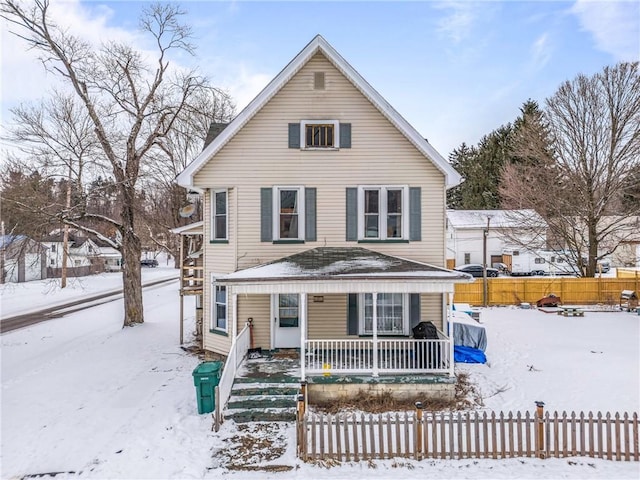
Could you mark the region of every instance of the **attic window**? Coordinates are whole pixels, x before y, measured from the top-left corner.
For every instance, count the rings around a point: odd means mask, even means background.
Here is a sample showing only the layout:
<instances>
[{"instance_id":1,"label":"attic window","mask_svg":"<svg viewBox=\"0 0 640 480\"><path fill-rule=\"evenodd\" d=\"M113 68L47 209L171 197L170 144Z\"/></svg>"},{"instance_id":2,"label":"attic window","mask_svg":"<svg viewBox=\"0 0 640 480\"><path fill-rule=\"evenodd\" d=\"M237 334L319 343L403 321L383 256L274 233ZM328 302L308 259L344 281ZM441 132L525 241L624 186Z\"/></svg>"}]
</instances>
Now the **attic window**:
<instances>
[{"instance_id":1,"label":"attic window","mask_svg":"<svg viewBox=\"0 0 640 480\"><path fill-rule=\"evenodd\" d=\"M314 72L314 89L317 90L324 90L325 88L325 73L323 72Z\"/></svg>"},{"instance_id":2,"label":"attic window","mask_svg":"<svg viewBox=\"0 0 640 480\"><path fill-rule=\"evenodd\" d=\"M305 148L334 148L334 124L307 124L305 127Z\"/></svg>"}]
</instances>

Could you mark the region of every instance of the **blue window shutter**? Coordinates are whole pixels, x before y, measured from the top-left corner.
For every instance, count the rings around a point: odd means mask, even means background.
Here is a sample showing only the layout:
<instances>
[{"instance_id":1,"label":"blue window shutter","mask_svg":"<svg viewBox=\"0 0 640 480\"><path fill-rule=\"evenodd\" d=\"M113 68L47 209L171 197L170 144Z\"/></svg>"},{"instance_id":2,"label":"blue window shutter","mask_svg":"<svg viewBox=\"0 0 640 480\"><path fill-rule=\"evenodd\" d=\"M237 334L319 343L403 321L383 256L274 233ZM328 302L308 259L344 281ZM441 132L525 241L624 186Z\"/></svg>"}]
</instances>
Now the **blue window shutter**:
<instances>
[{"instance_id":1,"label":"blue window shutter","mask_svg":"<svg viewBox=\"0 0 640 480\"><path fill-rule=\"evenodd\" d=\"M273 192L272 188L261 188L261 242L271 242L273 239L273 231L272 233L273 225Z\"/></svg>"},{"instance_id":2,"label":"blue window shutter","mask_svg":"<svg viewBox=\"0 0 640 480\"><path fill-rule=\"evenodd\" d=\"M419 323L421 318L420 309L420 294L410 294L409 316L410 320L410 324L411 328L415 327Z\"/></svg>"},{"instance_id":3,"label":"blue window shutter","mask_svg":"<svg viewBox=\"0 0 640 480\"><path fill-rule=\"evenodd\" d=\"M346 188L346 241L357 241L357 217L358 213L357 202L357 188Z\"/></svg>"},{"instance_id":4,"label":"blue window shutter","mask_svg":"<svg viewBox=\"0 0 640 480\"><path fill-rule=\"evenodd\" d=\"M351 123L340 123L339 126L340 142L339 144L340 148L351 148Z\"/></svg>"},{"instance_id":5,"label":"blue window shutter","mask_svg":"<svg viewBox=\"0 0 640 480\"><path fill-rule=\"evenodd\" d=\"M288 148L295 148L299 149L301 144L300 143L300 123L288 123Z\"/></svg>"},{"instance_id":6,"label":"blue window shutter","mask_svg":"<svg viewBox=\"0 0 640 480\"><path fill-rule=\"evenodd\" d=\"M414 241L421 241L421 187L409 187L409 240Z\"/></svg>"},{"instance_id":7,"label":"blue window shutter","mask_svg":"<svg viewBox=\"0 0 640 480\"><path fill-rule=\"evenodd\" d=\"M347 329L347 335L358 335L358 294L348 294Z\"/></svg>"},{"instance_id":8,"label":"blue window shutter","mask_svg":"<svg viewBox=\"0 0 640 480\"><path fill-rule=\"evenodd\" d=\"M305 187L305 241L317 241L316 222L316 188L309 188Z\"/></svg>"}]
</instances>

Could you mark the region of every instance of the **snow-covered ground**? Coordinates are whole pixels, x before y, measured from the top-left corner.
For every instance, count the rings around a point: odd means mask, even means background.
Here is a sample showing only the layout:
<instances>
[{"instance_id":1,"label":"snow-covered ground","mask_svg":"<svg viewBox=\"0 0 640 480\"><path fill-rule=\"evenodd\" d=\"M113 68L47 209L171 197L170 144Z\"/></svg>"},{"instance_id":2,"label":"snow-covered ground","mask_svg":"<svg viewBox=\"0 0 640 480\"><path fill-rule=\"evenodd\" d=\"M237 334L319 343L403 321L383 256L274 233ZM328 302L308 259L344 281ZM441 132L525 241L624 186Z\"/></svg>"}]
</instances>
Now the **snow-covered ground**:
<instances>
[{"instance_id":1,"label":"snow-covered ground","mask_svg":"<svg viewBox=\"0 0 640 480\"><path fill-rule=\"evenodd\" d=\"M435 461L392 460L343 465L329 468L305 464L295 459L293 428L279 428L277 434L289 439L284 455L271 463L293 467L287 472L231 471L220 466L221 452L232 451L233 437L239 433L236 425L227 421L218 433L211 431L211 415L198 415L191 373L200 360L178 347L179 302L177 281L145 291L145 324L122 330L122 302L113 302L6 334L1 337L2 409L0 477L4 479L49 472L65 472L54 478L142 479L231 477L255 479L362 478L379 479L400 476L406 479L441 478L640 478L640 464L583 458ZM640 411L640 316L628 313L586 313L584 317L573 318L514 308L492 308L484 310L482 319L488 334L487 365L458 365L459 369L469 372L484 395L486 408L501 410L533 410L535 400L544 400L548 410ZM2 311L19 312L27 301L30 308L69 299L71 290L61 291L44 281L12 286L1 291ZM77 295L117 288L119 282L107 274L78 281ZM175 269L144 269L145 279L173 274ZM187 298L185 309L192 326L193 299Z\"/></svg>"}]
</instances>

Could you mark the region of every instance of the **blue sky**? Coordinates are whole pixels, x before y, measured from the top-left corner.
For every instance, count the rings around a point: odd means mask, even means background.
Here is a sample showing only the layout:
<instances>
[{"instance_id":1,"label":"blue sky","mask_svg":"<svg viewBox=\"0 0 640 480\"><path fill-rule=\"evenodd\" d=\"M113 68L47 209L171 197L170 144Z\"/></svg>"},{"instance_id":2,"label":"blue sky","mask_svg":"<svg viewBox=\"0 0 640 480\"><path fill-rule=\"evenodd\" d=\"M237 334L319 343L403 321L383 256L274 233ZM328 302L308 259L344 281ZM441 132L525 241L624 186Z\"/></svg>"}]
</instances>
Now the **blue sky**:
<instances>
[{"instance_id":1,"label":"blue sky","mask_svg":"<svg viewBox=\"0 0 640 480\"><path fill-rule=\"evenodd\" d=\"M179 3L188 13L185 19L193 28L198 48L196 59L179 58L185 65L196 65L218 85L228 90L241 109L319 32L445 157L463 142L474 144L484 135L501 125L515 119L523 102L530 98L542 102L556 90L562 81L571 79L579 73L592 74L619 61L637 61L640 57L640 2L603 1L499 1L313 2L184 1ZM137 39L137 18L145 2L52 0L58 10L58 21L97 41L112 38ZM36 61L20 49L20 43L3 32L2 99L3 122L11 120L6 109L18 102L38 98L52 79L43 75ZM17 80L15 70L25 72Z\"/></svg>"}]
</instances>

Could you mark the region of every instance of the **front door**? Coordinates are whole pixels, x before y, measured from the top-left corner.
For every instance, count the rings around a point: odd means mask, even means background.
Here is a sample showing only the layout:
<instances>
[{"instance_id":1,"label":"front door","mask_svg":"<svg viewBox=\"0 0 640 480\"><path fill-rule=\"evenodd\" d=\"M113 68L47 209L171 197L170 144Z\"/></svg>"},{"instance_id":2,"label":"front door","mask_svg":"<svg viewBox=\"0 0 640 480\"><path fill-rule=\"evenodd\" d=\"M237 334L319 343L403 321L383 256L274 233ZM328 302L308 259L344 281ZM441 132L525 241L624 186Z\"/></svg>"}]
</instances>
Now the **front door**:
<instances>
[{"instance_id":1,"label":"front door","mask_svg":"<svg viewBox=\"0 0 640 480\"><path fill-rule=\"evenodd\" d=\"M272 302L274 314L274 348L300 348L300 298L298 294L278 294L272 296Z\"/></svg>"}]
</instances>

